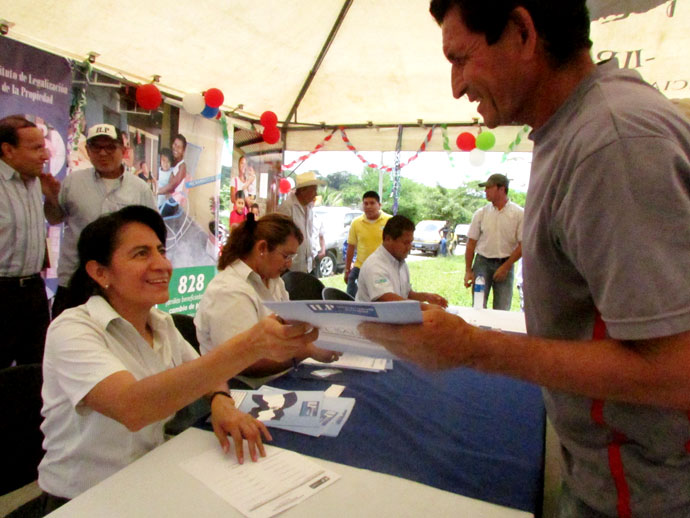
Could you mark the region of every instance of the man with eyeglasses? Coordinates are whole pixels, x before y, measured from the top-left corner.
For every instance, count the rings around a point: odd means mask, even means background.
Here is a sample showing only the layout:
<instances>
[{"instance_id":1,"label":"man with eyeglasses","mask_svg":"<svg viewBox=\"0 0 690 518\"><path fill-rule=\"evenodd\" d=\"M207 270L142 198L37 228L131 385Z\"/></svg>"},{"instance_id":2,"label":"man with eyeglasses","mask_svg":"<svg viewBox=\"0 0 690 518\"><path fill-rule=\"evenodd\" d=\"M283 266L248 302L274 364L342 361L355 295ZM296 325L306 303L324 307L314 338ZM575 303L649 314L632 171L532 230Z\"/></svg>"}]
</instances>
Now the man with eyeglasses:
<instances>
[{"instance_id":1,"label":"man with eyeglasses","mask_svg":"<svg viewBox=\"0 0 690 518\"><path fill-rule=\"evenodd\" d=\"M64 235L61 245L58 266L58 289L53 303L52 314L54 318L70 305L67 287L74 272L78 265L77 242L83 228L102 215L116 211L128 205L143 205L156 210L156 204L152 193L147 184L135 175L126 174L123 163L124 143L122 132L111 124L99 124L91 127L87 134L87 153L93 167L73 172L67 176L54 203L46 203L45 215L51 224L65 223Z\"/></svg>"},{"instance_id":2,"label":"man with eyeglasses","mask_svg":"<svg viewBox=\"0 0 690 518\"><path fill-rule=\"evenodd\" d=\"M40 271L45 267L46 227L43 212L42 193L48 199L57 195L60 185L50 173L44 173L44 166L50 157L42 131L21 115L13 115L0 119L0 313L3 317L3 338L0 344L0 368L23 364L41 363L46 330L49 323L49 307L44 284Z\"/></svg>"}]
</instances>

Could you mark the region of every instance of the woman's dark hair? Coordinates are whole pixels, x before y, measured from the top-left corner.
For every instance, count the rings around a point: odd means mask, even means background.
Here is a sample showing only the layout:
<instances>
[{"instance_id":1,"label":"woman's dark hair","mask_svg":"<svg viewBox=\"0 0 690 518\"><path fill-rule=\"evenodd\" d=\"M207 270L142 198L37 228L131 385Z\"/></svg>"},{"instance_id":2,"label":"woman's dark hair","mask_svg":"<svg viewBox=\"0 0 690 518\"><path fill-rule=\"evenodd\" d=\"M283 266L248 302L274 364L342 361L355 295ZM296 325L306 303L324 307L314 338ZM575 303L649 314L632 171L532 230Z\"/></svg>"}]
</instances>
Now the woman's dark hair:
<instances>
[{"instance_id":1,"label":"woman's dark hair","mask_svg":"<svg viewBox=\"0 0 690 518\"><path fill-rule=\"evenodd\" d=\"M122 228L131 223L140 223L152 229L162 243L166 242L166 227L159 213L152 209L141 205L132 205L100 217L86 226L79 236L78 244L79 266L70 281L67 307L72 307L85 303L91 295L98 294L105 296L99 285L86 273L86 265L89 261L94 260L104 266L109 266L113 255L119 243L119 239Z\"/></svg>"},{"instance_id":2,"label":"woman's dark hair","mask_svg":"<svg viewBox=\"0 0 690 518\"><path fill-rule=\"evenodd\" d=\"M237 259L243 259L249 256L256 242L263 240L267 242L269 251L273 251L278 245L283 244L289 236L294 236L300 244L304 241L303 235L300 229L294 223L291 218L279 213L270 213L256 220L254 213L247 213L247 219L232 230L221 252L218 264L218 269L223 270Z\"/></svg>"},{"instance_id":3,"label":"woman's dark hair","mask_svg":"<svg viewBox=\"0 0 690 518\"><path fill-rule=\"evenodd\" d=\"M431 0L430 11L437 23L441 24L447 13L452 7L458 7L462 20L469 31L484 35L488 45L492 45L499 40L516 7L522 7L528 11L535 25L535 29L543 41L547 52L554 66L562 66L571 61L579 51L591 48L589 15L586 5L586 0Z\"/></svg>"}]
</instances>

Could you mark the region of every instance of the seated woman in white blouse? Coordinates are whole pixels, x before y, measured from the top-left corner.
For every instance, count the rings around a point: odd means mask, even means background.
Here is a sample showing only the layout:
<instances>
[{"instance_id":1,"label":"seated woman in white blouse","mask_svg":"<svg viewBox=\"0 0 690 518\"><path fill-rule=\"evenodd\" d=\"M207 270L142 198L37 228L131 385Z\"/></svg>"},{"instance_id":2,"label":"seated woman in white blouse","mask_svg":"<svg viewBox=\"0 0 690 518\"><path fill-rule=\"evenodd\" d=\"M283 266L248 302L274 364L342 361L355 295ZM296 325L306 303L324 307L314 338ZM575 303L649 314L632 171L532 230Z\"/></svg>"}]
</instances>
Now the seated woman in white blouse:
<instances>
[{"instance_id":1,"label":"seated woman in white blouse","mask_svg":"<svg viewBox=\"0 0 690 518\"><path fill-rule=\"evenodd\" d=\"M263 304L263 300L286 301L290 299L280 275L287 271L303 238L301 231L289 217L276 213L270 213L255 221L253 214L247 214L247 220L234 228L222 250L218 265L219 272L212 280L202 298L194 320L202 354L207 354L227 340L248 329L271 313ZM263 377L282 372L308 357L324 362L331 362L339 358L339 353L320 349L311 344L288 361L277 361L268 358L259 360L243 371L244 375L252 378Z\"/></svg>"},{"instance_id":2,"label":"seated woman in white blouse","mask_svg":"<svg viewBox=\"0 0 690 518\"><path fill-rule=\"evenodd\" d=\"M83 230L78 245L80 267L72 282L73 293L94 293L84 304L64 312L51 325L48 331L43 368L43 425L45 455L39 467L39 484L43 491L44 509L48 511L78 495L162 443L164 422L178 410L204 395L210 395L213 428L224 451L230 451L229 433L239 462L243 461L243 439L247 441L252 461L265 454L261 438L270 439L270 435L263 424L235 408L225 381L263 358L279 363L314 350L310 343L318 336L305 325L283 325L274 317L264 319L246 332L235 335L201 358L175 328L171 317L153 306L167 301L172 267L165 255L165 226L158 212L145 207L131 206L98 219Z\"/></svg>"}]
</instances>

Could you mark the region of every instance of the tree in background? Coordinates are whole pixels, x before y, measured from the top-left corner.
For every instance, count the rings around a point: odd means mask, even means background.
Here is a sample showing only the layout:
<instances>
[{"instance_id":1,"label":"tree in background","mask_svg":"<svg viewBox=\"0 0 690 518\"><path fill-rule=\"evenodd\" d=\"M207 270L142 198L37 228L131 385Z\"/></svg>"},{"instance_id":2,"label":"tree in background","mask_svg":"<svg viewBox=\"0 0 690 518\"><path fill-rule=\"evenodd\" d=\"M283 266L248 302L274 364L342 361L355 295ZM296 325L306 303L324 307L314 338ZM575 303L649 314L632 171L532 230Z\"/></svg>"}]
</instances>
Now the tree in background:
<instances>
[{"instance_id":1,"label":"tree in background","mask_svg":"<svg viewBox=\"0 0 690 518\"><path fill-rule=\"evenodd\" d=\"M403 177L401 181L401 193L398 202L398 213L416 222L427 219L450 221L452 226L461 223L470 223L474 212L486 204L484 189L478 186L478 181L469 182L455 189L449 189L438 185L434 187L425 186ZM365 166L361 177L343 170L325 177L327 184L321 192L323 206L344 206L361 209L361 198L363 193L370 190L379 191L379 171ZM393 201L391 194L393 185L391 173L383 173L381 199L383 211L392 214ZM525 193L510 190L510 200L524 207Z\"/></svg>"}]
</instances>

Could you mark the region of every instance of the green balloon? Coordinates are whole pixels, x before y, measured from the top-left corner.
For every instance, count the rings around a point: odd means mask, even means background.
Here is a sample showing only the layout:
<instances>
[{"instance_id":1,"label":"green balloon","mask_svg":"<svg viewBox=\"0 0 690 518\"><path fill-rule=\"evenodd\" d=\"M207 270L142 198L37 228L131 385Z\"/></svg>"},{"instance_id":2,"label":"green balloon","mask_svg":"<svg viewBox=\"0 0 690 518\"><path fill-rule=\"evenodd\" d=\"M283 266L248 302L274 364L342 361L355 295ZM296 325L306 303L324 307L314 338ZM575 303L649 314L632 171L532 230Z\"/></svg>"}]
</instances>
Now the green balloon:
<instances>
[{"instance_id":1,"label":"green balloon","mask_svg":"<svg viewBox=\"0 0 690 518\"><path fill-rule=\"evenodd\" d=\"M495 144L496 139L494 134L489 131L484 131L476 137L476 147L483 151L487 151L492 148Z\"/></svg>"}]
</instances>

